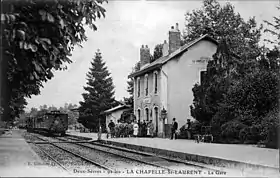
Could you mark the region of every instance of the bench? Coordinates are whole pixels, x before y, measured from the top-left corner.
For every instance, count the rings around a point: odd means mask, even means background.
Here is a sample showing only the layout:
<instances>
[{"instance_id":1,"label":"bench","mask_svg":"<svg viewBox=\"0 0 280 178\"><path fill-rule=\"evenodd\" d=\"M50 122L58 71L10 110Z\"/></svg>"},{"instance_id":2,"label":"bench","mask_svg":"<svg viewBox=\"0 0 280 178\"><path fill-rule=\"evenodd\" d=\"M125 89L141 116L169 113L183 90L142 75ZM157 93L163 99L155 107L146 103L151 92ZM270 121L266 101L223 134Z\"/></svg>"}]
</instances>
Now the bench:
<instances>
[{"instance_id":1,"label":"bench","mask_svg":"<svg viewBox=\"0 0 280 178\"><path fill-rule=\"evenodd\" d=\"M203 142L207 142L212 143L213 141L213 135L211 134L206 134L202 135L200 134L196 134L195 136L194 134L195 141L196 143Z\"/></svg>"},{"instance_id":2,"label":"bench","mask_svg":"<svg viewBox=\"0 0 280 178\"><path fill-rule=\"evenodd\" d=\"M201 129L201 133L203 134L198 134L194 135L195 140L197 143L202 142L207 142L212 143L213 141L213 135L211 133L211 126L202 126Z\"/></svg>"}]
</instances>

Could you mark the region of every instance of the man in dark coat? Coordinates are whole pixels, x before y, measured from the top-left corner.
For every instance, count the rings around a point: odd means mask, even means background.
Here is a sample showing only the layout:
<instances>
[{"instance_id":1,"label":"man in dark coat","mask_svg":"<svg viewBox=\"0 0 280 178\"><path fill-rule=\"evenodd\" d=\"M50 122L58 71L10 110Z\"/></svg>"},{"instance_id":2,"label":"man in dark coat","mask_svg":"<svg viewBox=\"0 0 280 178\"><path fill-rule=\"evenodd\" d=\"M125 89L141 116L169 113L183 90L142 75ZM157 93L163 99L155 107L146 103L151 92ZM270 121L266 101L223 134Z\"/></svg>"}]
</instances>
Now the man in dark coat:
<instances>
[{"instance_id":1,"label":"man in dark coat","mask_svg":"<svg viewBox=\"0 0 280 178\"><path fill-rule=\"evenodd\" d=\"M143 137L146 137L147 135L147 125L145 119L143 122L143 126L142 130L143 128L142 133Z\"/></svg>"},{"instance_id":2,"label":"man in dark coat","mask_svg":"<svg viewBox=\"0 0 280 178\"><path fill-rule=\"evenodd\" d=\"M115 136L115 125L113 121L111 120L109 124L108 125L110 132L109 130L111 137L111 138Z\"/></svg>"},{"instance_id":3,"label":"man in dark coat","mask_svg":"<svg viewBox=\"0 0 280 178\"><path fill-rule=\"evenodd\" d=\"M186 130L188 139L191 139L191 124L190 119L187 119L187 123L185 127L187 128L185 128Z\"/></svg>"},{"instance_id":4,"label":"man in dark coat","mask_svg":"<svg viewBox=\"0 0 280 178\"><path fill-rule=\"evenodd\" d=\"M175 141L177 137L176 132L178 128L178 123L177 123L175 118L173 118L173 120L171 130L171 139L172 141L174 135L174 137Z\"/></svg>"}]
</instances>

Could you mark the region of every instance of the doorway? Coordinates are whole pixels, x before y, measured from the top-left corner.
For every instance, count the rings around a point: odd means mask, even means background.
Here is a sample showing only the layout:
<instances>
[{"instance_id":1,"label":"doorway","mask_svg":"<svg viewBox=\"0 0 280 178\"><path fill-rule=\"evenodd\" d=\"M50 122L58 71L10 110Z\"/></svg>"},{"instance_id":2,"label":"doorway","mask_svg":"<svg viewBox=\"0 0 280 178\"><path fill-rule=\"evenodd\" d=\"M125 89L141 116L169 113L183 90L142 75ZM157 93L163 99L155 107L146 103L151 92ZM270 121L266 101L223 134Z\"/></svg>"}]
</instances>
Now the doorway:
<instances>
[{"instance_id":1,"label":"doorway","mask_svg":"<svg viewBox=\"0 0 280 178\"><path fill-rule=\"evenodd\" d=\"M149 109L147 108L145 109L146 117L146 121L149 121Z\"/></svg>"},{"instance_id":2,"label":"doorway","mask_svg":"<svg viewBox=\"0 0 280 178\"><path fill-rule=\"evenodd\" d=\"M155 132L157 136L158 134L158 118L159 120L158 115L158 107L155 107L154 109L155 123Z\"/></svg>"}]
</instances>

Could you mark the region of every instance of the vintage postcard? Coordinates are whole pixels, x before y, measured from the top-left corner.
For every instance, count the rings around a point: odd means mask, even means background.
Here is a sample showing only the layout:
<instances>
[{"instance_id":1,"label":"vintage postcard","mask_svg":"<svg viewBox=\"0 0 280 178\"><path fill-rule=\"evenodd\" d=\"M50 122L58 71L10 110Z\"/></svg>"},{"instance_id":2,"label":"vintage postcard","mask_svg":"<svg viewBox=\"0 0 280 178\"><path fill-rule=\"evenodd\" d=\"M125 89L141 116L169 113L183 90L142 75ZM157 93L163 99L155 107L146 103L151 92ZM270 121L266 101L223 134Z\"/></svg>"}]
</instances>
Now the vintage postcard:
<instances>
[{"instance_id":1,"label":"vintage postcard","mask_svg":"<svg viewBox=\"0 0 280 178\"><path fill-rule=\"evenodd\" d=\"M280 1L220 0L1 0L1 8L0 121L0 177L279 177L279 134L280 30Z\"/></svg>"}]
</instances>

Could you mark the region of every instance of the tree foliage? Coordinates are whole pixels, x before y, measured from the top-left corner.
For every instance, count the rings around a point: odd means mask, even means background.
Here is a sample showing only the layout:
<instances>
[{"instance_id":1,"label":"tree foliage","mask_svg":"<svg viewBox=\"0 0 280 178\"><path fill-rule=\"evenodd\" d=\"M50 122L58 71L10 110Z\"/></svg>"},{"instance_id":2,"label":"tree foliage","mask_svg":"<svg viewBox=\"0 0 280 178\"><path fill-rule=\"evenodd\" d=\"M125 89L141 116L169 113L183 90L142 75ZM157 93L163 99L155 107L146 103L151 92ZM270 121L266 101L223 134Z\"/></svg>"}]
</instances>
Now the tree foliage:
<instances>
[{"instance_id":1,"label":"tree foliage","mask_svg":"<svg viewBox=\"0 0 280 178\"><path fill-rule=\"evenodd\" d=\"M270 33L271 34L275 37L277 38L274 40L268 39L264 39L267 41L277 46L279 46L280 44L280 16L279 14L277 18L276 16L273 17L274 21L275 22L270 22L266 20L264 22L270 27L272 28L265 29L264 32ZM277 7L278 10L280 10L280 7Z\"/></svg>"},{"instance_id":2,"label":"tree foliage","mask_svg":"<svg viewBox=\"0 0 280 178\"><path fill-rule=\"evenodd\" d=\"M86 92L82 94L84 101L80 101L80 109L79 107L81 117L80 122L86 127L91 129L98 128L99 118L103 126L105 123L105 117L102 112L113 107L117 105L114 98L114 88L113 81L111 75L108 70L105 63L102 58L100 50L98 50L95 55L91 63L92 66L87 74L87 84L84 88Z\"/></svg>"},{"instance_id":3,"label":"tree foliage","mask_svg":"<svg viewBox=\"0 0 280 178\"><path fill-rule=\"evenodd\" d=\"M203 125L211 125L214 137L218 141L236 143L256 143L262 141L275 140L275 132L279 127L279 123L274 127L266 125L271 120L276 119L274 114L279 110L279 88L280 75L279 51L277 48L271 49L259 46L260 34L261 27L256 30L257 25L252 18L247 23L242 19L239 14L235 14L232 5L228 4L222 7L215 0L205 0L202 10L198 10L186 15L190 20L187 26L189 30L189 35L184 38L190 40L201 35L201 33L207 33L219 40L219 45L217 51L213 56L213 60L208 62L205 78L201 84L196 84L193 88L194 99L191 108L191 115ZM197 23L202 23L201 28ZM227 23L221 23L220 19ZM223 16L219 13L223 12ZM195 33L194 29L198 30Z\"/></svg>"},{"instance_id":4,"label":"tree foliage","mask_svg":"<svg viewBox=\"0 0 280 178\"><path fill-rule=\"evenodd\" d=\"M161 58L163 54L162 50L163 48L163 44L157 44L154 49L154 52L151 58L151 62L152 62L160 58L160 56Z\"/></svg>"},{"instance_id":5,"label":"tree foliage","mask_svg":"<svg viewBox=\"0 0 280 178\"><path fill-rule=\"evenodd\" d=\"M277 56L280 57L274 50L262 54L258 61L256 61L253 72L249 72L242 68L243 63L237 63L238 60L234 60L234 65L229 65L232 58L236 58L229 55L223 62L222 57L227 52L220 50L221 46L227 46L227 43L221 43L212 61L209 62L207 67L206 78L200 85L196 84L193 89L194 97L193 104L191 107L191 113L194 118L205 125L212 125L215 137L216 138L228 142L239 140L239 142L246 142L248 138L252 143L256 143L262 140L266 140L268 136L267 134L260 135L260 129L267 133L270 127L264 127L263 124L264 120L270 112L276 108L279 108L279 90L278 88L280 79L279 70L280 65L276 63Z\"/></svg>"},{"instance_id":6,"label":"tree foliage","mask_svg":"<svg viewBox=\"0 0 280 178\"><path fill-rule=\"evenodd\" d=\"M248 58L255 57L259 54L258 43L260 39L261 34L262 26L258 27L255 18L251 18L246 22L240 15L234 11L234 6L228 3L222 7L216 0L204 0L202 8L185 14L186 24L184 34L184 39L185 43L187 43L195 39L196 39L202 35L207 34L215 39L219 41L223 38L227 38L230 47L233 53L242 57Z\"/></svg>"},{"instance_id":7,"label":"tree foliage","mask_svg":"<svg viewBox=\"0 0 280 178\"><path fill-rule=\"evenodd\" d=\"M6 82L1 84L7 88L6 92L1 96L6 96L3 103L7 103L8 106L4 106L5 112L10 113L9 108L17 108L10 100L17 100L39 94L44 81L45 83L52 78L54 70L61 70L66 69L65 63L71 63L71 53L76 45L80 46L83 41L87 40L84 27L86 25L95 30L97 29L94 22L97 18L105 17L105 9L100 5L105 1L101 0L70 0L66 1L60 0L50 0L45 2L41 1L31 0L12 1L4 0L2 4L8 4L9 11L0 15L3 20L4 28L4 47L6 65L7 69ZM15 97L15 91L19 96Z\"/></svg>"}]
</instances>

